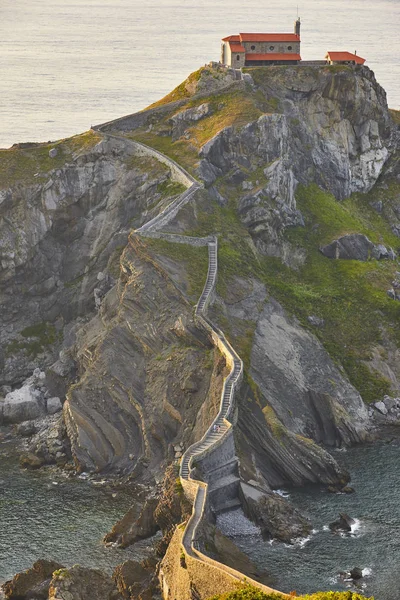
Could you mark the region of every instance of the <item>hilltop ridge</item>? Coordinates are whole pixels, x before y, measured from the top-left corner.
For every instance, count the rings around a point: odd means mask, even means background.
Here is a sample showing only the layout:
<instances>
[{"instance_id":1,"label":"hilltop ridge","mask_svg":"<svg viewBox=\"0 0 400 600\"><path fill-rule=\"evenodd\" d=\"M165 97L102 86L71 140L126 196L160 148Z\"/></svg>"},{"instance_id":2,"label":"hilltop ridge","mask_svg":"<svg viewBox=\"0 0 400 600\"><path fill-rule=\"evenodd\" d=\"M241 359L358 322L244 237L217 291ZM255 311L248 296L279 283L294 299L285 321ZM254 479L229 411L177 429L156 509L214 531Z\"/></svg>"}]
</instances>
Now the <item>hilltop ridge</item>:
<instances>
[{"instance_id":1,"label":"hilltop ridge","mask_svg":"<svg viewBox=\"0 0 400 600\"><path fill-rule=\"evenodd\" d=\"M38 365L46 369L46 386L65 401L64 419L76 469L132 476L152 486L191 443L201 438L217 412L227 365L194 320L192 309L204 285L208 263L205 248L177 245L168 235L219 236L218 281L210 315L244 361L245 373L238 399L233 445L239 460L239 480L257 487L267 500L255 505L245 493L241 500L248 515L262 523L266 535L289 541L305 523L289 504L271 493L277 487L310 483L343 487L349 478L330 453L330 448L364 442L385 418L369 405L399 396L399 304L396 299L400 225L400 179L398 115L388 110L385 93L368 67L262 67L236 72L213 64L194 73L169 96L144 111L106 124L74 153L60 149L56 167L34 176L37 163L29 162L22 177L12 164L1 180L0 294L2 327L1 384L16 386ZM139 239L131 232L165 210L186 188L172 168L149 153L139 154L134 142L142 142L175 160L203 185L167 224L164 239ZM161 527L168 541L184 509L178 502L170 519L150 523L149 532ZM110 540L134 540L139 525L129 517L117 526ZM331 244L347 251L331 255L324 249ZM398 413L391 411L385 422L397 422ZM198 476L207 479L207 472L198 464Z\"/></svg>"}]
</instances>

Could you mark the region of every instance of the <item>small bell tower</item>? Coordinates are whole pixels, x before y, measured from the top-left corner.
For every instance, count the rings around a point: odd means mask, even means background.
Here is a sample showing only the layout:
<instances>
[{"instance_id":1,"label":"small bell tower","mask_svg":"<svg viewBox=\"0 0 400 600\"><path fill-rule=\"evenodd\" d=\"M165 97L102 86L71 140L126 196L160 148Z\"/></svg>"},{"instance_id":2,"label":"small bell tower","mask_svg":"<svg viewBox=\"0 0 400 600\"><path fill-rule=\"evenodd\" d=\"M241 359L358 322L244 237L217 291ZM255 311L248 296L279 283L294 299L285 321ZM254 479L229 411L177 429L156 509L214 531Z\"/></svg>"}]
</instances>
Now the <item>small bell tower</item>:
<instances>
[{"instance_id":1,"label":"small bell tower","mask_svg":"<svg viewBox=\"0 0 400 600\"><path fill-rule=\"evenodd\" d=\"M300 17L297 17L297 19L294 24L294 33L299 36L300 36L300 32L301 24Z\"/></svg>"}]
</instances>

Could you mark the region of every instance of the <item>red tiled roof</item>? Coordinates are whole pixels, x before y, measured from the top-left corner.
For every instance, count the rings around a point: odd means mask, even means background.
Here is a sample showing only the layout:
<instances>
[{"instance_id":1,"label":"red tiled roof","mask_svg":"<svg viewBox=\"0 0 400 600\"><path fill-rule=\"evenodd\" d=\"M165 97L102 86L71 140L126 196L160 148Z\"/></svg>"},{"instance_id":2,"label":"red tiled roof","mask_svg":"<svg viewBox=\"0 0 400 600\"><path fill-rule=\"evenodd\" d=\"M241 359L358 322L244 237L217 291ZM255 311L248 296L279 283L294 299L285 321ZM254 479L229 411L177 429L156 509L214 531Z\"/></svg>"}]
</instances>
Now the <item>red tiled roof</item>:
<instances>
[{"instance_id":1,"label":"red tiled roof","mask_svg":"<svg viewBox=\"0 0 400 600\"><path fill-rule=\"evenodd\" d=\"M235 42L229 42L230 48L232 53L238 52L236 53L242 53L246 52L245 48L239 43Z\"/></svg>"},{"instance_id":2,"label":"red tiled roof","mask_svg":"<svg viewBox=\"0 0 400 600\"><path fill-rule=\"evenodd\" d=\"M300 42L300 36L296 34L288 33L240 33L239 35L241 43L246 42Z\"/></svg>"},{"instance_id":3,"label":"red tiled roof","mask_svg":"<svg viewBox=\"0 0 400 600\"><path fill-rule=\"evenodd\" d=\"M345 61L353 61L360 65L364 64L366 59L363 58L355 54L353 54L349 52L328 52L326 56L326 57L335 62L338 61L338 62Z\"/></svg>"},{"instance_id":4,"label":"red tiled roof","mask_svg":"<svg viewBox=\"0 0 400 600\"><path fill-rule=\"evenodd\" d=\"M239 35L232 35L221 39L223 40L221 41L230 42L236 42L240 43L240 39Z\"/></svg>"},{"instance_id":5,"label":"red tiled roof","mask_svg":"<svg viewBox=\"0 0 400 600\"><path fill-rule=\"evenodd\" d=\"M300 54L292 53L265 53L267 54L246 53L245 60L262 61L266 60L271 61L300 61L301 59Z\"/></svg>"}]
</instances>

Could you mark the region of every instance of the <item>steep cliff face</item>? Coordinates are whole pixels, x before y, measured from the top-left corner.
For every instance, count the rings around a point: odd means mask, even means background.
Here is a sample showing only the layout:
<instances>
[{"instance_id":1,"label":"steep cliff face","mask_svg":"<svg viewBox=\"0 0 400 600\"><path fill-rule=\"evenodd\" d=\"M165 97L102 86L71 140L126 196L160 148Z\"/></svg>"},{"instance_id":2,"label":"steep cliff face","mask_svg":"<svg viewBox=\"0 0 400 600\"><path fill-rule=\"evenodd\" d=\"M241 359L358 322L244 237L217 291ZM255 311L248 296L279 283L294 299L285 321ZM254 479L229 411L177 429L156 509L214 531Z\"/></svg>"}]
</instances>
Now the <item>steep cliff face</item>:
<instances>
[{"instance_id":1,"label":"steep cliff face","mask_svg":"<svg viewBox=\"0 0 400 600\"><path fill-rule=\"evenodd\" d=\"M297 185L315 183L341 200L356 192L367 192L374 186L393 148L393 130L390 125L385 92L377 83L371 71L366 68L358 69L340 68L318 68L250 69L248 75L252 80L250 85L255 97L255 103L269 114L263 114L256 120L240 128L233 126L224 128L200 149L199 175L212 187L218 179L227 175L249 192L242 197L239 208L242 218L255 238L259 250L269 255L285 256L285 244L279 237L280 229L304 223L296 204L295 196ZM258 185L244 184L247 169L259 170ZM275 114L270 114L271 108L275 109Z\"/></svg>"},{"instance_id":2,"label":"steep cliff face","mask_svg":"<svg viewBox=\"0 0 400 600\"><path fill-rule=\"evenodd\" d=\"M121 473L132 473L149 479L153 473L162 474L166 464L174 458L172 443L187 446L201 436L212 420L221 387L221 366L217 362L212 379L213 351L210 342L194 325L191 306L174 286L161 268L153 265L149 258L140 258L144 251L139 240L132 238L121 258L123 274L118 284L105 296L99 314L79 331L75 348L82 375L79 381L68 393L65 408L65 415L75 461L82 470L112 470Z\"/></svg>"},{"instance_id":3,"label":"steep cliff face","mask_svg":"<svg viewBox=\"0 0 400 600\"><path fill-rule=\"evenodd\" d=\"M163 189L169 181L169 170L156 161L137 158L132 155L131 149L122 142L106 142L94 134L87 134L73 153L67 143L56 144L60 157L53 159L60 164L55 170L50 159L47 172L42 173L40 161L34 162L38 153L49 152L49 146L2 151L3 168L1 182L4 187L0 194L0 384L14 384L30 373L38 365L47 365L53 360L64 336L74 336L70 331L74 320L95 310L95 292L99 298L108 290L119 271L118 258L127 240L127 235L134 223L140 223L149 209L163 198ZM25 170L19 173L16 167L26 163ZM107 269L107 277L102 275Z\"/></svg>"},{"instance_id":4,"label":"steep cliff face","mask_svg":"<svg viewBox=\"0 0 400 600\"><path fill-rule=\"evenodd\" d=\"M369 416L363 401L379 400L385 393L397 394L398 304L385 294L398 269L396 261L333 261L320 254L319 247L346 233L359 233L396 250L398 243L397 222L400 216L396 131L387 109L385 94L367 68L253 68L239 81L224 69L205 68L156 107L106 126L128 139L94 138L81 149L61 150L56 170L41 171L37 183L33 166L29 178L13 179L1 194L1 384L16 384L36 366L48 366L48 381L68 392L64 414L77 468L133 474L144 479L159 478L167 463L205 431L217 409L225 366L193 321L192 308L200 294L207 270L207 251L162 240L144 240L128 233L161 211L182 189L166 166L155 160L136 156L128 138L141 140L175 159L206 184L168 225L166 231L194 236L219 235L219 264L217 298L210 314L243 358L246 372L240 400L236 438L243 479L255 480L266 489L309 481L331 483L347 477L322 445L331 446L360 442L368 436Z\"/></svg>"},{"instance_id":5,"label":"steep cliff face","mask_svg":"<svg viewBox=\"0 0 400 600\"><path fill-rule=\"evenodd\" d=\"M346 477L332 458L316 444L338 445L359 442L367 438L370 425L365 402L380 398L385 393L397 394L399 383L396 377L387 378L387 372L393 373L393 343L397 348L396 306L386 297L386 285L395 275L396 263L371 261L364 267L326 261L319 251L320 246L343 232L366 233L375 244L379 241L395 248L399 245L393 233L396 221L397 168L396 129L387 107L385 94L368 68L288 68L249 69L242 81L233 81L230 73L216 68L204 69L186 89L180 87L158 107L140 115L140 122L133 117L120 120L115 128L172 156L203 180L209 194L198 196L195 206L187 206L168 227L168 231L195 235L217 233L220 237L218 298L212 310L212 318L226 332L246 363L247 383L243 390L236 434L243 476L267 487L310 481L334 482ZM179 287L181 275L177 277L179 256L164 244L157 257L169 256L168 272ZM377 214L373 196L380 187L390 189Z\"/></svg>"}]
</instances>

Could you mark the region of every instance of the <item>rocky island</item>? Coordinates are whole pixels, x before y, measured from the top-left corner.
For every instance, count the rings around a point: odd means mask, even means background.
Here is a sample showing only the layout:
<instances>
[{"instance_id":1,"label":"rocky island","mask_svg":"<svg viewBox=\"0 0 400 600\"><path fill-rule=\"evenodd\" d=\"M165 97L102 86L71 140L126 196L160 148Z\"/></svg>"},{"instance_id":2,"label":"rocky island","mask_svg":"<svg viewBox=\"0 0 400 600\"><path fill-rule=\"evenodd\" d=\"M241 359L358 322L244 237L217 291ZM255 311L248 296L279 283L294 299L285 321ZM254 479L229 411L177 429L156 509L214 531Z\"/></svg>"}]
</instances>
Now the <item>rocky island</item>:
<instances>
[{"instance_id":1,"label":"rocky island","mask_svg":"<svg viewBox=\"0 0 400 600\"><path fill-rule=\"evenodd\" d=\"M215 526L216 516L239 507L270 538L286 542L308 535L313 525L286 499L273 492L280 488L314 483L345 492L350 476L332 456L332 449L371 441L400 419L399 379L400 211L399 113L388 110L385 93L366 66L289 66L248 68L239 73L212 63L193 74L170 95L143 111L94 128L81 136L46 144L22 144L0 152L0 422L21 437L21 466L105 476L145 486L149 495L140 512L131 509L105 537L105 543L125 547L162 531L153 556L141 564L130 560L116 568L113 580L101 572L43 561L3 586L7 598L128 598L203 599L235 589L245 578L271 598L268 574L262 573Z\"/></svg>"}]
</instances>

